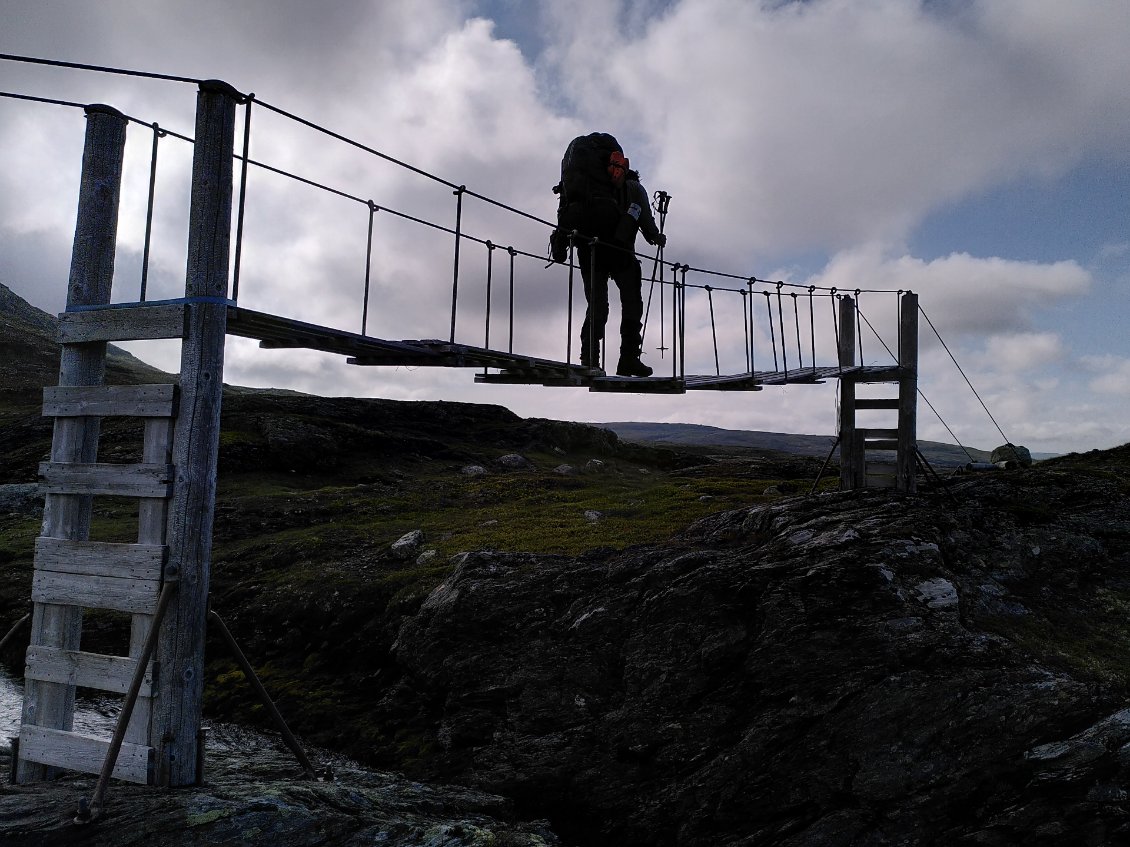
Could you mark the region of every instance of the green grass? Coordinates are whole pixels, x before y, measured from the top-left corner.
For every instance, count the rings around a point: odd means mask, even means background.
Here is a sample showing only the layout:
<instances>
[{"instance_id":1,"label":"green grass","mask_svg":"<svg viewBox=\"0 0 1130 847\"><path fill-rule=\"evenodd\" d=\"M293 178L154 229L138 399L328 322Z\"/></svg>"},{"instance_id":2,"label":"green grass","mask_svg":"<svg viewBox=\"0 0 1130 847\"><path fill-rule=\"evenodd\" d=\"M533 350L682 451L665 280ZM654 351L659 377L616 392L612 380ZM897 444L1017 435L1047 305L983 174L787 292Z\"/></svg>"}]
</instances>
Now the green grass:
<instances>
[{"instance_id":1,"label":"green grass","mask_svg":"<svg viewBox=\"0 0 1130 847\"><path fill-rule=\"evenodd\" d=\"M694 520L720 510L745 506L774 499L763 492L775 482L771 479L699 478L608 464L602 472L565 477L551 472L516 472L468 478L455 472L421 474L396 485L301 487L301 478L257 477L245 474L221 485L221 501L239 515L238 520L258 529L253 535L224 547L225 556L243 558L250 552L282 545L299 558L364 544L385 548L409 530L422 529L427 547L433 547L442 558L467 550L491 550L575 555L595 546L616 548L664 540ZM236 525L232 537L245 534ZM585 513L600 513L595 521Z\"/></svg>"},{"instance_id":2,"label":"green grass","mask_svg":"<svg viewBox=\"0 0 1130 847\"><path fill-rule=\"evenodd\" d=\"M1005 637L1047 664L1122 690L1130 689L1130 592L1099 588L1091 591L1070 608L1047 607L1023 616L995 617L982 622L988 630Z\"/></svg>"}]
</instances>

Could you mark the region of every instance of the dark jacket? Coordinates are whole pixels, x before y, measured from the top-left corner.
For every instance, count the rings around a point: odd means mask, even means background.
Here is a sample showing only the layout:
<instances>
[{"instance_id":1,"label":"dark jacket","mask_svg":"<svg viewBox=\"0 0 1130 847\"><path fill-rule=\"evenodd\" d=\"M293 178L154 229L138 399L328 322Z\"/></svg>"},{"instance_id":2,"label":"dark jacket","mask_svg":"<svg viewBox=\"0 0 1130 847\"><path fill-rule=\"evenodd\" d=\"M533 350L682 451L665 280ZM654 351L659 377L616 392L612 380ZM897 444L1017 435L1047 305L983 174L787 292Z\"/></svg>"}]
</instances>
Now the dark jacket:
<instances>
[{"instance_id":1,"label":"dark jacket","mask_svg":"<svg viewBox=\"0 0 1130 847\"><path fill-rule=\"evenodd\" d=\"M652 214L650 199L646 190L637 179L628 179L625 184L626 202L624 206L626 212L633 202L639 205L640 213L637 221L638 227L648 244L654 245L658 241L659 230ZM634 233L632 243L634 245Z\"/></svg>"},{"instance_id":2,"label":"dark jacket","mask_svg":"<svg viewBox=\"0 0 1130 847\"><path fill-rule=\"evenodd\" d=\"M616 193L616 200L620 210L620 220L613 240L621 246L634 250L635 240L638 231L642 231L645 239L650 244L656 244L661 236L653 216L647 191L633 174Z\"/></svg>"}]
</instances>

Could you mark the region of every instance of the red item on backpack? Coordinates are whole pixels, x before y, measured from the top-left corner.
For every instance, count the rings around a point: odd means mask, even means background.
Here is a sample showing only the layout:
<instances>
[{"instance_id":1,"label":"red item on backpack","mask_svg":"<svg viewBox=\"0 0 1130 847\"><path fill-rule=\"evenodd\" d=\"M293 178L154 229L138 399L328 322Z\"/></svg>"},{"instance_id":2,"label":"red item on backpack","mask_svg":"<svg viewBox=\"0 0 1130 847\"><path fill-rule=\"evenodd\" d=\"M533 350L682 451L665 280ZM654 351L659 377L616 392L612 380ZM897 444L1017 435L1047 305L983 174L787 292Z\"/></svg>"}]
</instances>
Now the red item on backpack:
<instances>
[{"instance_id":1,"label":"red item on backpack","mask_svg":"<svg viewBox=\"0 0 1130 847\"><path fill-rule=\"evenodd\" d=\"M625 180L627 172L629 168L629 160L620 151L615 151L610 154L608 168L609 175L614 185L618 188L622 186Z\"/></svg>"}]
</instances>

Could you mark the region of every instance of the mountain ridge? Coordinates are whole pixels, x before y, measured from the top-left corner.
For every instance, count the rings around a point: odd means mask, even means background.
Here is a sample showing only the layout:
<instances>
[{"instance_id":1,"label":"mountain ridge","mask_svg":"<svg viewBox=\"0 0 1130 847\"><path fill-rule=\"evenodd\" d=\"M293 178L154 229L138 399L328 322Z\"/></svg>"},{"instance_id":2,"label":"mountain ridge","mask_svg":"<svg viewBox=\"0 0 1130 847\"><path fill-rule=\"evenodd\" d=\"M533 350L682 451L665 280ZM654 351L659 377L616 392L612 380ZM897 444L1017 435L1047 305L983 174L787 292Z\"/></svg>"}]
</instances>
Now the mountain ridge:
<instances>
[{"instance_id":1,"label":"mountain ridge","mask_svg":"<svg viewBox=\"0 0 1130 847\"><path fill-rule=\"evenodd\" d=\"M58 365L57 318L31 305L0 282L0 391L28 391L56 383ZM731 430L704 424L633 422L591 423L614 432L623 439L672 447L723 447L775 452L823 459L831 449L835 437L747 430ZM130 384L174 381L178 377L155 368L112 343L107 348L107 383ZM919 441L919 448L930 462L939 467L957 467L970 462L988 462L990 452L929 441ZM274 393L318 397L276 388L255 389L226 384L227 393ZM1050 453L1036 458L1049 458Z\"/></svg>"},{"instance_id":2,"label":"mountain ridge","mask_svg":"<svg viewBox=\"0 0 1130 847\"><path fill-rule=\"evenodd\" d=\"M1103 847L1130 841L1130 671L1130 445L920 487L917 495L824 489L802 497L820 462L815 456L635 445L606 428L520 417L500 406L342 398L234 389L224 391L209 595L297 734L372 766L508 798L520 820L545 820L569 847L864 847L895 844L982 847ZM43 508L27 496L0 499L0 632L26 613ZM27 381L0 409L0 478L32 493L52 429ZM206 716L265 723L238 666L212 632L205 654ZM122 786L133 814L155 822L163 845L230 844L231 820L208 813L186 828L160 793ZM0 842L38 845L61 818L29 789L26 815L0 819ZM91 541L129 542L137 537L137 506L95 497ZM128 642L128 620L84 613L82 649L113 654ZM98 460L136 462L140 432L106 419ZM129 817L111 815L97 825L106 845L136 840ZM451 828L435 844L535 844ZM277 800L265 802L278 844L308 824L277 814ZM334 797L303 792L319 813L334 810ZM16 674L24 658L13 647L4 658Z\"/></svg>"},{"instance_id":3,"label":"mountain ridge","mask_svg":"<svg viewBox=\"0 0 1130 847\"><path fill-rule=\"evenodd\" d=\"M770 450L783 453L823 458L829 454L836 440L834 435L811 435L752 430L732 430L703 424L614 421L594 424L613 430L621 438L632 441L684 447L724 447L757 450ZM989 462L992 451L941 442L918 440L918 449L933 466L944 468L957 468L972 462ZM1035 460L1048 459L1060 454L1043 453L1032 455Z\"/></svg>"}]
</instances>

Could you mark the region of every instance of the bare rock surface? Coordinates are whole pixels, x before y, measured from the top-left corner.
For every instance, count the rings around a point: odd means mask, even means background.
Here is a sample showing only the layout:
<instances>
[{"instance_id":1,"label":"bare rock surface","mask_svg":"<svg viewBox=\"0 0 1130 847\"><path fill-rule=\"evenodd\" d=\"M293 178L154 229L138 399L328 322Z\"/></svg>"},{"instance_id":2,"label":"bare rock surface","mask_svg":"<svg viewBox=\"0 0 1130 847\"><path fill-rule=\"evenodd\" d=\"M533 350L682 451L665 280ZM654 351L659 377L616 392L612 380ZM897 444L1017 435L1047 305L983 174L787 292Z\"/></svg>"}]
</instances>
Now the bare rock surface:
<instances>
[{"instance_id":1,"label":"bare rock surface","mask_svg":"<svg viewBox=\"0 0 1130 847\"><path fill-rule=\"evenodd\" d=\"M274 844L290 847L385 845L397 847L552 847L560 843L545 823L515 823L508 801L470 788L424 785L392 774L369 771L342 760L336 760L334 781L305 780L286 751L267 745L255 735L228 728L222 738L209 744L206 785L170 790L111 782L104 815L92 824L74 824L78 801L92 796L96 779L71 775L50 783L22 786L4 785L0 797L0 844L10 847L81 845L101 847ZM10 748L0 751L0 764L8 771Z\"/></svg>"},{"instance_id":2,"label":"bare rock surface","mask_svg":"<svg viewBox=\"0 0 1130 847\"><path fill-rule=\"evenodd\" d=\"M379 707L425 739L417 773L512 796L526 813L548 816L568 843L638 845L1130 844L1130 739L1125 662L1130 655L1130 508L1119 476L1049 471L1002 472L923 497L838 493L721 513L694 524L675 544L569 558L473 552L401 628L394 650L400 676Z\"/></svg>"}]
</instances>

